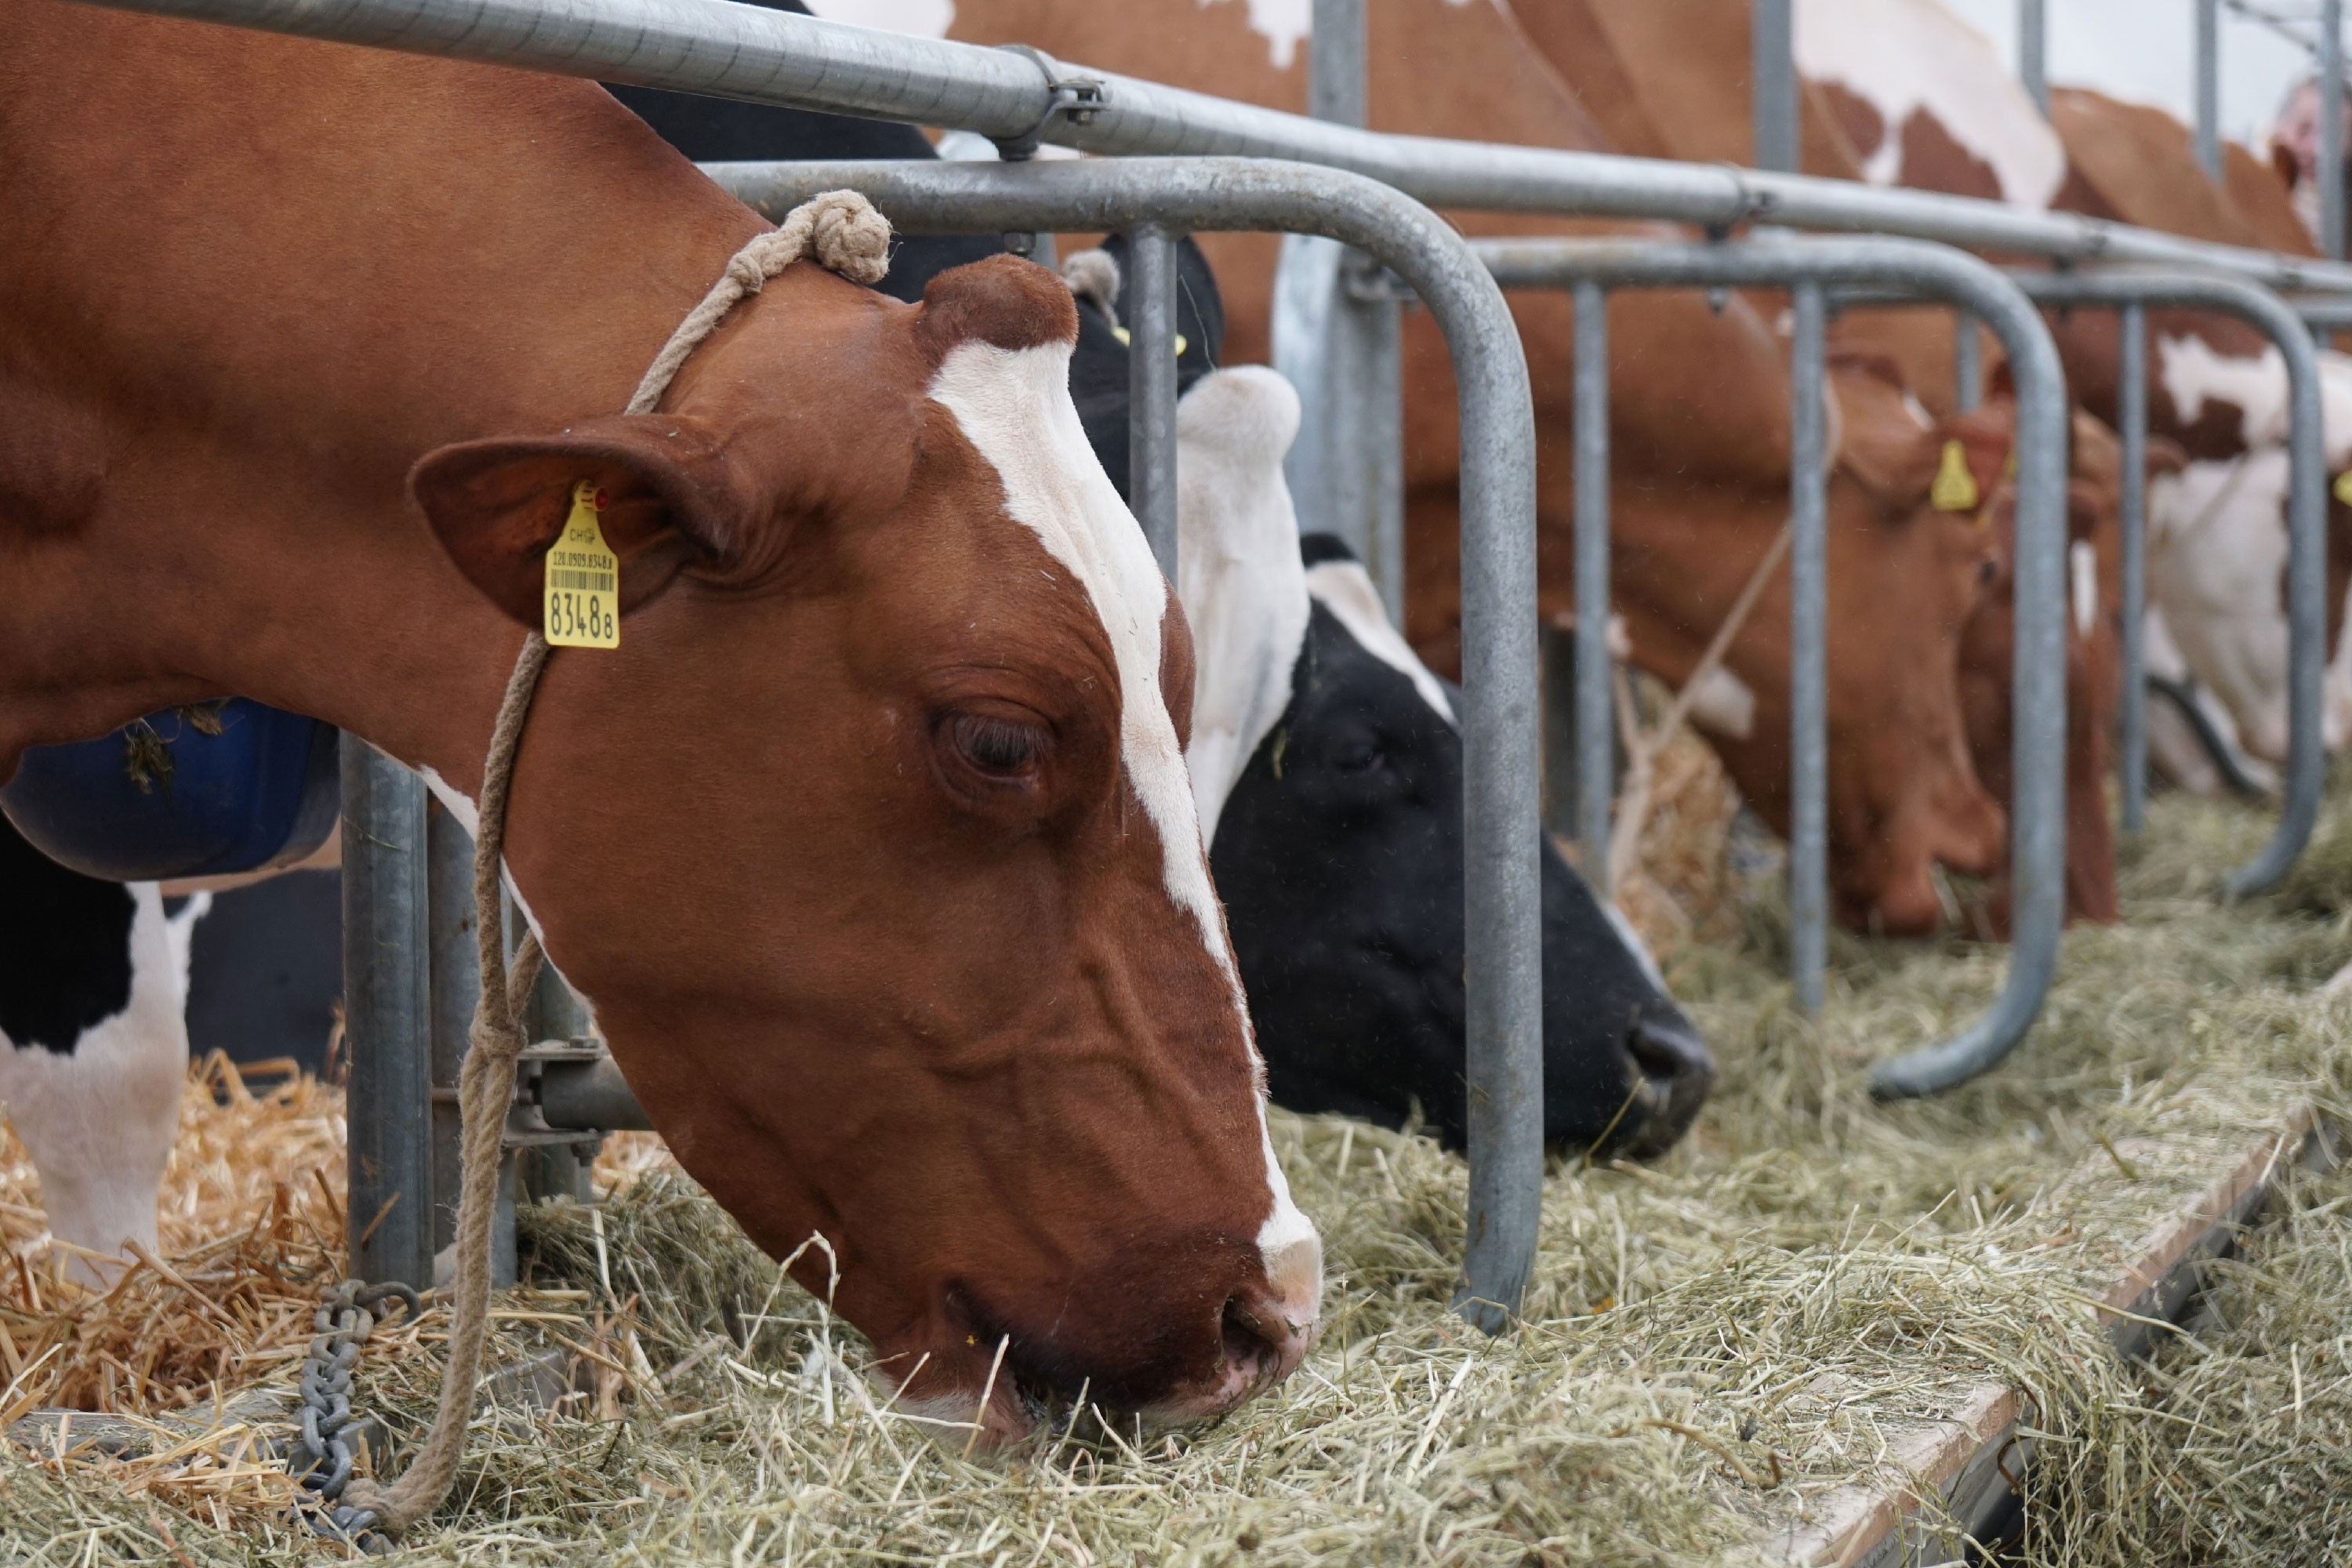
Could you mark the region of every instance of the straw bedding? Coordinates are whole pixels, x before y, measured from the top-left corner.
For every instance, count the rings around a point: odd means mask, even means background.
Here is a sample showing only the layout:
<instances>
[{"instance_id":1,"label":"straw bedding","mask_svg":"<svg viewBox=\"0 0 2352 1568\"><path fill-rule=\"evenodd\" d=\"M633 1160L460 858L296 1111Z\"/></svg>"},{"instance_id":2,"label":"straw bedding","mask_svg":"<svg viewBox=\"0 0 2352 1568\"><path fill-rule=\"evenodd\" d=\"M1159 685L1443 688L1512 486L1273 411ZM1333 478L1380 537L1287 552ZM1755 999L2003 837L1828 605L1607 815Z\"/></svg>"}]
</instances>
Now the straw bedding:
<instances>
[{"instance_id":1,"label":"straw bedding","mask_svg":"<svg viewBox=\"0 0 2352 1568\"><path fill-rule=\"evenodd\" d=\"M2226 911L2207 898L2219 874L2259 843L2267 824L2232 806L2170 799L2127 872L2127 927L2071 932L2047 1019L2009 1068L1933 1103L1875 1107L1861 1089L1867 1063L1967 1018L2000 983L2000 951L1839 942L1831 1010L1817 1029L1789 1009L1771 902L1730 892L1729 940L1681 942L1671 973L1723 1061L1721 1089L1689 1143L1655 1166L1555 1169L1527 1328L1490 1342L1445 1314L1462 1224L1463 1167L1427 1141L1330 1121L1276 1118L1278 1151L1329 1249L1327 1338L1297 1378L1209 1432L1169 1436L1078 1417L1004 1461L971 1461L874 1405L858 1339L758 1255L647 1140L615 1140L599 1171L615 1194L597 1210L553 1205L525 1215L532 1290L506 1299L499 1356L550 1355L573 1390L554 1411L486 1406L456 1500L410 1543L419 1558L531 1563L961 1562L996 1565L1353 1563L1755 1563L1832 1489L1875 1473L1889 1443L1995 1377L2034 1394L2045 1461L2035 1467L2028 1563L2139 1564L2341 1559L2352 1521L2352 1179L2293 1183L2286 1215L2229 1274L2206 1321L2139 1367L2117 1363L2085 1306L2156 1225L2298 1102L2343 1110L2350 1007L2313 994L2352 949L2352 799L2333 802L2317 847L2283 895ZM1 1320L13 1348L5 1405L79 1401L176 1421L233 1409L239 1388L284 1386L340 1223L339 1106L315 1083L246 1096L216 1067L193 1081L164 1228L166 1259L105 1300L60 1298L44 1279L30 1175L14 1147L0 1148ZM168 1426L146 1458L0 1447L0 1559L205 1564L281 1559L280 1489L253 1456L259 1421L224 1439ZM358 1382L396 1429L416 1430L430 1405L441 1321L433 1311L368 1353Z\"/></svg>"}]
</instances>

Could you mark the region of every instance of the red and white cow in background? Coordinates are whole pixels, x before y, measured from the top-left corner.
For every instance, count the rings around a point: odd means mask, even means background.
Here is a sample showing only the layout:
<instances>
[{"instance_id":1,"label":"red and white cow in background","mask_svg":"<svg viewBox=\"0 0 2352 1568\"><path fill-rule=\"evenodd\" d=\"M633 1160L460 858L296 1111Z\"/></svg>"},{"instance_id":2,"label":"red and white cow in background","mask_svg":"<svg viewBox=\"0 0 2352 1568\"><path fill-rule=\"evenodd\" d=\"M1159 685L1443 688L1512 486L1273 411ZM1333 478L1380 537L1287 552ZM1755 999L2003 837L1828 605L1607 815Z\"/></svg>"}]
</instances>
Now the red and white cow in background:
<instances>
[{"instance_id":1,"label":"red and white cow in background","mask_svg":"<svg viewBox=\"0 0 2352 1568\"><path fill-rule=\"evenodd\" d=\"M1799 68L1828 104L1870 182L1998 199L2032 209L2074 211L2204 239L2312 253L2306 236L2265 209L2285 197L2252 153L2231 146L2226 188L2215 184L2194 161L2188 130L2164 112L2079 89L2055 89L2046 121L1989 40L1935 0L1801 0L1795 17ZM2189 461L2177 473L2153 476L2147 491L2152 673L2190 674L2219 700L2235 736L2254 757L2276 764L2286 749L2285 498L2286 376L2278 351L2249 325L2204 311L2149 311L2150 428L2182 444ZM2053 319L2075 394L2105 420L2115 419L2116 326L2110 311L2081 309ZM2331 474L2352 465L2352 356L2322 353L2326 460ZM2323 738L2332 752L2352 740L2352 641L2338 637L2329 663ZM2352 552L2332 541L2330 623L2339 628L2352 568ZM2167 650L2178 650L2179 669L2162 668Z\"/></svg>"}]
</instances>

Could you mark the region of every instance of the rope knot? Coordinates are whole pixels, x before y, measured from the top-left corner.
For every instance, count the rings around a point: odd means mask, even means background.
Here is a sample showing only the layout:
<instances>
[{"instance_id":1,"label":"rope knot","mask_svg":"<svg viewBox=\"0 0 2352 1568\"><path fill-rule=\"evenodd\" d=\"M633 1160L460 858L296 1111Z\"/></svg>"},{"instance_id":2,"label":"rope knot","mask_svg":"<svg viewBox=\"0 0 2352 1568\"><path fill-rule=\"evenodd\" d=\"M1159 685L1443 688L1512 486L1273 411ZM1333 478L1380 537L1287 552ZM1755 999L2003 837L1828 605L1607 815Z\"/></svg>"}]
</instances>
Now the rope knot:
<instances>
[{"instance_id":1,"label":"rope knot","mask_svg":"<svg viewBox=\"0 0 2352 1568\"><path fill-rule=\"evenodd\" d=\"M822 194L792 211L780 233L796 231L803 237L803 247L819 264L860 284L876 284L887 274L891 230L888 221L860 194L847 189Z\"/></svg>"}]
</instances>

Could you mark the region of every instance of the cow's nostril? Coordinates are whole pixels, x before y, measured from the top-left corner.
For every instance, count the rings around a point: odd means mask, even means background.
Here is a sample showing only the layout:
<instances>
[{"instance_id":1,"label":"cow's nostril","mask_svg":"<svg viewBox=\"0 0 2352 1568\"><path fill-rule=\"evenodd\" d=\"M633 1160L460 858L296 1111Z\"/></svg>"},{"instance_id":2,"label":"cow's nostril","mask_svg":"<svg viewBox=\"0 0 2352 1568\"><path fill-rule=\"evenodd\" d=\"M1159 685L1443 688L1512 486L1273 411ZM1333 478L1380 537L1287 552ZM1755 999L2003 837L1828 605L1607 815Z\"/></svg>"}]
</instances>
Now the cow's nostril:
<instances>
[{"instance_id":1,"label":"cow's nostril","mask_svg":"<svg viewBox=\"0 0 2352 1568\"><path fill-rule=\"evenodd\" d=\"M1244 1297L1237 1294L1226 1302L1223 1316L1223 1343L1227 1363L1255 1375L1279 1357L1281 1346L1279 1334L1270 1333L1262 1309L1255 1306Z\"/></svg>"},{"instance_id":2,"label":"cow's nostril","mask_svg":"<svg viewBox=\"0 0 2352 1568\"><path fill-rule=\"evenodd\" d=\"M1696 1084L1696 1092L1702 1096L1711 1085L1717 1068L1710 1052L1680 1012L1646 1014L1636 1021L1627 1038L1627 1050L1644 1075L1670 1092Z\"/></svg>"},{"instance_id":3,"label":"cow's nostril","mask_svg":"<svg viewBox=\"0 0 2352 1568\"><path fill-rule=\"evenodd\" d=\"M1686 1018L1670 1005L1645 1007L1628 1032L1624 1046L1646 1089L1646 1120L1628 1130L1621 1152L1640 1159L1664 1152L1690 1127L1712 1086L1717 1068L1710 1052Z\"/></svg>"}]
</instances>

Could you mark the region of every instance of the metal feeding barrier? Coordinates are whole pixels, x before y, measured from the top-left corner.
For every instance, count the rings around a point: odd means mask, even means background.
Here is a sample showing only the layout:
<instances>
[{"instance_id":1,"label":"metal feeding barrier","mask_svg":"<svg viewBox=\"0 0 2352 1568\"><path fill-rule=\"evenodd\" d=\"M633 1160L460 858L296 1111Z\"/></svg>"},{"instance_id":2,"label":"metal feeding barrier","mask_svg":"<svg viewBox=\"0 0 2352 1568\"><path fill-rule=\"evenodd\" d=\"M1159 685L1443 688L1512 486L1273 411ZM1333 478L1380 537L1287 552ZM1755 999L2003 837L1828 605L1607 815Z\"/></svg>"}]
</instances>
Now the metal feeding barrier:
<instances>
[{"instance_id":1,"label":"metal feeding barrier","mask_svg":"<svg viewBox=\"0 0 2352 1568\"><path fill-rule=\"evenodd\" d=\"M1486 385L1480 427L1499 429L1501 403L1528 441L1524 365L1490 282L1460 274L1465 250L1417 202L1450 207L1683 222L1719 237L1750 223L1899 237L2072 263L2132 263L2294 290L2352 295L2352 268L1983 201L1778 173L1370 132L1343 86L1318 89L1318 121L1058 62L1038 52L901 37L720 0L95 0L122 8L510 67L971 132L1019 160L1045 142L1099 154L1287 159L1328 172L1223 163L1232 185L1202 187L1203 163L836 168L809 179L856 184L896 218L922 227L1116 228L1135 239L1135 509L1164 565L1173 558L1172 342L1149 324L1172 317L1164 246L1185 228L1297 228L1382 258L1454 328L1465 377L1484 360L1519 367L1516 394ZM1532 478L1493 450L1464 465L1472 1199L1467 1293L1501 1308L1516 1303L1533 1243L1538 1187ZM430 1124L446 1115L427 1084L454 1066L453 1011L467 983L454 964L440 977L424 955L460 944L464 917L418 868L456 854L454 832L383 760L353 746L346 852L354 1266L371 1277L422 1280L430 1270ZM1958 1037L1906 1058L1927 1077L1887 1080L1892 1091L1990 1062L2029 1025L2049 974L2034 953L2056 866L2019 866L2020 949L1995 1009ZM2024 668L2024 648L2063 624L2062 561L2020 550L2019 737L2046 727L2063 686ZM618 1107L609 1064L540 1061L534 1132L548 1148L581 1135L543 1113ZM1955 257L1942 278L2033 359L2035 340L2014 323L2015 290L1990 289ZM1734 276L1768 245L1668 247ZM2042 538L2041 464L2037 457L2021 494L2021 537ZM2020 755L2019 795L2038 816L2051 758ZM802 174L773 165L728 174L779 200ZM1382 458L1378 409L1354 411L1356 463ZM1366 503L1383 509L1392 477L1341 474ZM1367 555L1395 603L1395 555L1377 539ZM1827 283L1799 278L1799 299L1818 317ZM1624 287L1668 263L1625 257ZM1318 22L1358 8L1318 0Z\"/></svg>"},{"instance_id":2,"label":"metal feeding barrier","mask_svg":"<svg viewBox=\"0 0 2352 1568\"><path fill-rule=\"evenodd\" d=\"M1985 1070L2018 1043L2037 1015L2053 973L2063 913L2067 399L2063 371L2048 330L2024 291L1990 265L1948 247L1896 238L1772 238L1684 245L1647 240L1511 239L1473 243L1504 288L1568 289L1575 296L1577 670L1586 684L1576 703L1579 777L1607 779L1615 739L1608 691L1609 555L1606 293L1626 288L1789 287L1792 291L1791 593L1790 905L1797 996L1809 1010L1821 1006L1828 922L1827 852L1825 337L1829 290L1865 288L1945 300L1990 327L2009 355L2018 402L2011 877L2014 917L2008 979L1989 1012L1956 1037L1882 1064L1872 1085L1884 1097L1927 1094ZM1606 864L1607 803L1581 790L1585 865Z\"/></svg>"}]
</instances>

